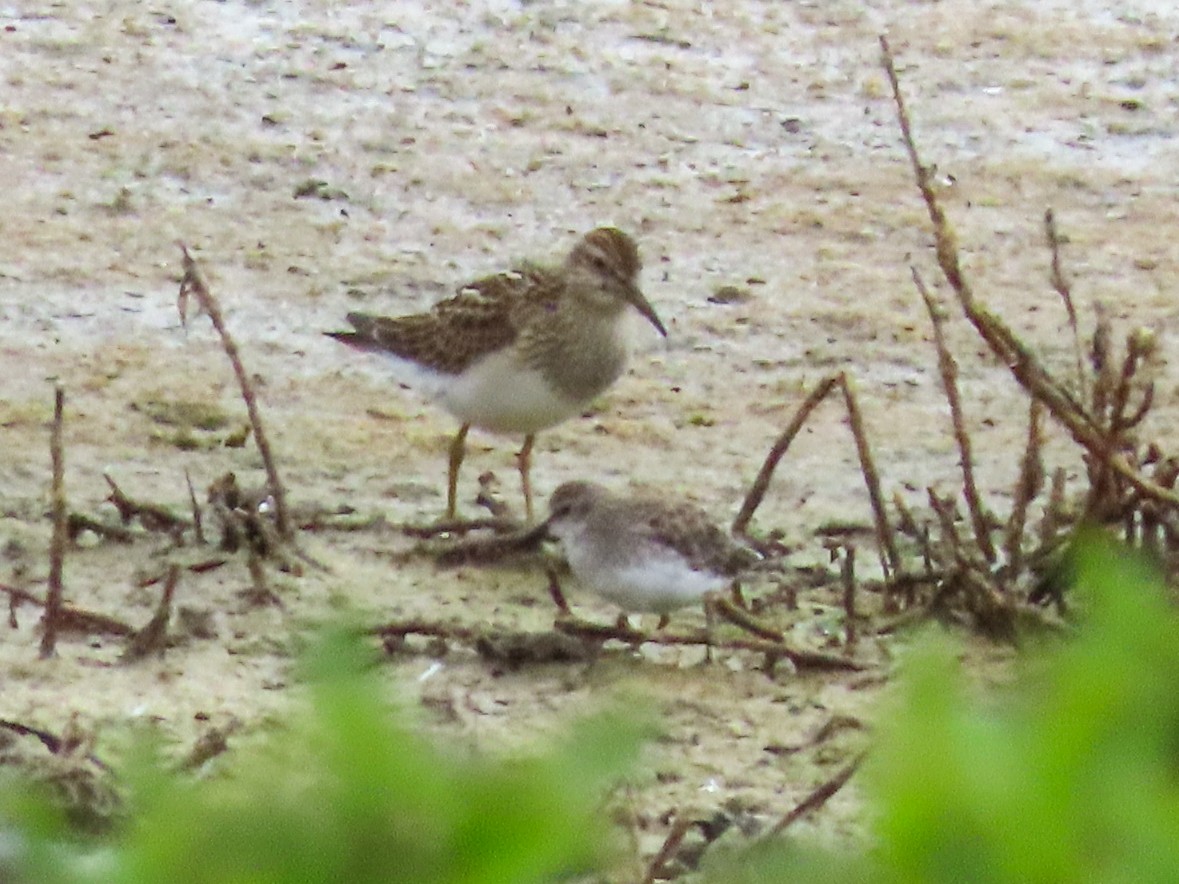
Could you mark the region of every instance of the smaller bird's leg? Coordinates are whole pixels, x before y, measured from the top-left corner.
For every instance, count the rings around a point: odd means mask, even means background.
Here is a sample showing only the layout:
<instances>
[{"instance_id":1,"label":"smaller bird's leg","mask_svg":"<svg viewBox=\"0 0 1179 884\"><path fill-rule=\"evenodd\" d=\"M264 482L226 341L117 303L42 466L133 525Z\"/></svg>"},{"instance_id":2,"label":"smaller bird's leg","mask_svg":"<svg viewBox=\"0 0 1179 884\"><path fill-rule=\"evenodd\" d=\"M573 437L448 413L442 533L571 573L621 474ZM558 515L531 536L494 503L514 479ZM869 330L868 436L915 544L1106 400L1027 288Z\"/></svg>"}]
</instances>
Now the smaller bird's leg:
<instances>
[{"instance_id":1,"label":"smaller bird's leg","mask_svg":"<svg viewBox=\"0 0 1179 884\"><path fill-rule=\"evenodd\" d=\"M624 611L618 614L616 621L616 628L620 634L617 638L628 642L632 653L637 653L642 645L644 636L642 629L642 618L639 614L640 622L638 627L632 626L627 613ZM629 639L623 637L629 635Z\"/></svg>"},{"instance_id":2,"label":"smaller bird's leg","mask_svg":"<svg viewBox=\"0 0 1179 884\"><path fill-rule=\"evenodd\" d=\"M713 636L717 613L716 608L718 599L711 592L704 595L703 603L705 618L705 642L706 650L705 663L712 663L712 646Z\"/></svg>"},{"instance_id":3,"label":"smaller bird's leg","mask_svg":"<svg viewBox=\"0 0 1179 884\"><path fill-rule=\"evenodd\" d=\"M555 569L549 567L547 570L548 584L548 589L550 596L559 609L560 615L565 616L572 616L572 612L564 595Z\"/></svg>"},{"instance_id":4,"label":"smaller bird's leg","mask_svg":"<svg viewBox=\"0 0 1179 884\"><path fill-rule=\"evenodd\" d=\"M464 422L451 443L449 454L447 501L447 518L452 519L456 518L457 504L457 489L458 473L465 455L465 440L471 425Z\"/></svg>"},{"instance_id":5,"label":"smaller bird's leg","mask_svg":"<svg viewBox=\"0 0 1179 884\"><path fill-rule=\"evenodd\" d=\"M523 446L516 455L517 463L521 478L523 492L525 500L526 521L531 524L534 520L532 493L530 477L531 454L536 434L527 434Z\"/></svg>"},{"instance_id":6,"label":"smaller bird's leg","mask_svg":"<svg viewBox=\"0 0 1179 884\"><path fill-rule=\"evenodd\" d=\"M661 614L655 630L660 631L667 627L670 622L670 614L665 612Z\"/></svg>"}]
</instances>

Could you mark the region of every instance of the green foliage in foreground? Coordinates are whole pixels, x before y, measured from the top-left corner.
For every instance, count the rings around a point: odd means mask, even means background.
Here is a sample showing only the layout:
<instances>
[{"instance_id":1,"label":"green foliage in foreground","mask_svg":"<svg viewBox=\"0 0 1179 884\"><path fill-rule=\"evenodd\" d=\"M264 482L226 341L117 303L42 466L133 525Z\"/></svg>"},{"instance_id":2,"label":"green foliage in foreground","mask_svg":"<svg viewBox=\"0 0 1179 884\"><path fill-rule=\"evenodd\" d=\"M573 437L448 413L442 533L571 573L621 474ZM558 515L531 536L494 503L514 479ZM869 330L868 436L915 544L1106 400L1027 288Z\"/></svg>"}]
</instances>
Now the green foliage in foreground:
<instances>
[{"instance_id":1,"label":"green foliage in foreground","mask_svg":"<svg viewBox=\"0 0 1179 884\"><path fill-rule=\"evenodd\" d=\"M1075 599L1085 618L1075 637L1029 651L1011 688L986 693L968 685L948 641L923 643L908 656L894 704L879 715L878 739L861 776L871 803L875 843L835 855L791 842L772 842L709 857L705 877L716 882L944 882L1173 881L1179 876L1179 617L1155 576L1096 541L1083 556ZM0 850L0 875L38 882L289 882L344 881L485 882L568 881L608 865L601 797L632 760L640 739L637 729L612 716L582 721L566 744L542 758L508 763L439 751L394 722L355 642L337 639L323 644L309 665L313 699L311 720L277 736L262 750L239 749L229 758L230 775L207 783L162 773L159 762L143 761L129 774L133 822L103 850L70 845L43 806L0 793Z\"/></svg>"},{"instance_id":2,"label":"green foliage in foreground","mask_svg":"<svg viewBox=\"0 0 1179 884\"><path fill-rule=\"evenodd\" d=\"M68 845L41 804L19 808L0 796L0 817L19 815L20 845L0 821L0 843L24 858L18 863L0 863L0 879L13 874L26 881L184 882L519 882L563 880L605 864L606 824L602 800L633 759L642 740L637 727L611 715L581 720L566 743L540 759L494 761L437 749L395 722L373 674L360 674L367 663L356 642L335 636L318 649L308 665L313 711L309 719L274 737L263 750L242 749L229 758L230 775L208 782L164 773L159 759L142 757L129 773L132 821L107 851Z\"/></svg>"},{"instance_id":3,"label":"green foliage in foreground","mask_svg":"<svg viewBox=\"0 0 1179 884\"><path fill-rule=\"evenodd\" d=\"M1082 553L1075 595L1085 618L1077 637L1028 654L1013 686L986 697L968 687L949 642L925 642L906 663L896 706L881 711L878 740L863 774L873 809L876 844L859 856L835 856L789 844L762 848L758 857L718 863L716 881L1041 882L1086 881L1179 881L1179 618L1164 586L1154 574L1105 541L1093 540Z\"/></svg>"}]
</instances>

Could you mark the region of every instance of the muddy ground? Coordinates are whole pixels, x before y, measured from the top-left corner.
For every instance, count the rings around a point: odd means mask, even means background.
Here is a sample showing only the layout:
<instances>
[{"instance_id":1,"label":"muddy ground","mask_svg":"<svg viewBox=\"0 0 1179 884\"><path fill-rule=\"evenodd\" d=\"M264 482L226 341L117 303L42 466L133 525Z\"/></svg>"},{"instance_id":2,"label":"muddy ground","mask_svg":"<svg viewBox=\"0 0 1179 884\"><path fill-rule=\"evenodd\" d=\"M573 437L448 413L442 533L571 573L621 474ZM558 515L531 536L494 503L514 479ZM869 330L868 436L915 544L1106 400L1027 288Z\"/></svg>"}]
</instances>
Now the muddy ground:
<instances>
[{"instance_id":1,"label":"muddy ground","mask_svg":"<svg viewBox=\"0 0 1179 884\"><path fill-rule=\"evenodd\" d=\"M612 223L636 235L645 261L644 288L671 331L665 342L636 320L632 369L587 415L540 435L533 475L540 496L573 477L690 496L728 523L773 440L812 384L835 369L854 375L885 487L920 507L927 487L956 488L957 468L926 318L910 278L910 262L937 284L926 217L901 148L876 36L889 34L922 148L937 175L975 290L1063 372L1073 357L1064 312L1049 286L1041 216L1051 206L1067 239L1064 256L1084 326L1102 299L1121 328L1144 324L1162 335L1164 363L1149 435L1165 441L1175 431L1177 385L1168 357L1175 329L1176 65L1179 13L1164 3L998 2L468 3L461 12L409 3L210 2L171 4L96 2L0 7L0 179L6 200L0 246L0 581L43 593L50 533L48 427L55 381L67 390L67 489L71 509L113 520L104 471L131 495L187 511L186 469L200 489L229 469L247 483L263 480L257 450L220 445L246 418L234 379L206 319L182 329L175 309L182 240L201 261L243 351L293 504L383 518L363 531L303 534L302 545L330 569L270 577L284 606L246 609L238 593L251 583L242 561L181 581L176 602L211 614L216 638L189 638L161 659L119 666L120 640L67 637L52 662L37 661L37 612L24 606L0 643L0 716L60 732L71 716L98 730L100 755L136 719L150 719L184 751L206 728L241 721L235 741L261 733L292 704L291 653L310 625L345 609L373 623L414 618L544 632L554 614L538 567L437 569L396 527L442 513L451 417L391 381L380 365L321 336L352 309L395 314L426 307L460 282L525 257L557 257L589 227ZM791 753L836 715L871 720L902 638L861 641L864 674L762 673L739 652L699 666L699 650L611 647L595 662L504 669L457 645L437 660L421 643L387 661L389 689L420 707L422 724L485 751L535 745L620 689L648 695L667 728L630 794L639 856L655 852L674 814L730 808L770 823L863 748L861 730ZM817 531L832 522L869 526L869 508L842 410L829 402L815 414L782 465L754 527L782 532L797 565L826 562ZM1008 507L1025 429L1026 399L958 318L950 324L986 497L998 512ZM211 553L143 534L130 547L86 540L66 562L67 597L76 604L144 623L159 591L137 585L173 559L191 563ZM774 612L799 647L836 651L842 620L835 589L809 590L798 578L799 609ZM464 513L475 515L476 476L494 471L504 502L520 507L511 440L473 432L460 490ZM860 830L862 806L854 782L798 830L839 841ZM195 404L224 413L228 425L187 431L165 421ZM1001 677L1008 652L974 641L967 650L984 680ZM1053 460L1079 477L1080 459L1053 429ZM579 614L608 623L615 611L570 590Z\"/></svg>"}]
</instances>

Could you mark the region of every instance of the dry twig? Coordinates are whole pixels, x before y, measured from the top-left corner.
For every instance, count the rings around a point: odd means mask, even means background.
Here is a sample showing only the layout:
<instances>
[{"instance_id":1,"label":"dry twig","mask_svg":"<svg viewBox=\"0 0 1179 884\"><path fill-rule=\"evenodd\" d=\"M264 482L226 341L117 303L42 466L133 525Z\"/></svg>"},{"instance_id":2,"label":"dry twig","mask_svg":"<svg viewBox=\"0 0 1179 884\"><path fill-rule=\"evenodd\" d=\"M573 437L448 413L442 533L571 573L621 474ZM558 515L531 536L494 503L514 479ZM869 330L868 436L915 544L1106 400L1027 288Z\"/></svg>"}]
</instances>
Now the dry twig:
<instances>
[{"instance_id":1,"label":"dry twig","mask_svg":"<svg viewBox=\"0 0 1179 884\"><path fill-rule=\"evenodd\" d=\"M1109 436L1071 393L1045 370L1033 352L995 315L979 305L961 269L955 234L941 207L927 170L920 161L887 39L880 36L883 62L892 89L903 139L919 190L926 204L932 224L938 264L968 319L993 352L1031 396L1040 400L1052 415L1095 460L1123 479L1142 495L1179 509L1179 494L1152 481L1127 459L1125 452L1111 446ZM1101 362L1097 375L1100 382L1109 360L1104 355L1108 348L1104 346L1098 355ZM1094 391L1094 399L1106 399L1105 389Z\"/></svg>"},{"instance_id":2,"label":"dry twig","mask_svg":"<svg viewBox=\"0 0 1179 884\"><path fill-rule=\"evenodd\" d=\"M832 777L813 790L809 795L794 808L780 819L768 833L769 838L779 834L799 819L813 812L822 806L846 784L861 766L864 757L862 753Z\"/></svg>"},{"instance_id":3,"label":"dry twig","mask_svg":"<svg viewBox=\"0 0 1179 884\"><path fill-rule=\"evenodd\" d=\"M772 447L750 489L732 526L731 531L734 535L745 536L748 526L756 510L764 498L774 471L795 437L805 423L810 414L840 381L841 374L832 374L820 381L799 407L786 428Z\"/></svg>"},{"instance_id":4,"label":"dry twig","mask_svg":"<svg viewBox=\"0 0 1179 884\"><path fill-rule=\"evenodd\" d=\"M266 577L262 556L250 548L247 558L247 567L251 582L250 588L238 593L248 608L275 606L280 608L284 607L282 600L269 586Z\"/></svg>"},{"instance_id":5,"label":"dry twig","mask_svg":"<svg viewBox=\"0 0 1179 884\"><path fill-rule=\"evenodd\" d=\"M59 737L51 732L15 721L0 719L0 728L22 736L33 736L53 755L61 755L76 752L79 747L74 741L75 737L68 729L65 735ZM83 757L104 771L111 772L110 766L90 752Z\"/></svg>"},{"instance_id":6,"label":"dry twig","mask_svg":"<svg viewBox=\"0 0 1179 884\"><path fill-rule=\"evenodd\" d=\"M505 531L489 537L476 537L448 543L433 548L436 563L441 567L452 567L477 564L482 565L494 564L515 556L537 553L546 536L546 527L542 524L529 528L508 528L513 522L503 526Z\"/></svg>"},{"instance_id":7,"label":"dry twig","mask_svg":"<svg viewBox=\"0 0 1179 884\"><path fill-rule=\"evenodd\" d=\"M202 514L196 495L193 483L189 472L186 468L185 473L186 483L189 495L195 539L198 544L204 546L207 542L204 534Z\"/></svg>"},{"instance_id":8,"label":"dry twig","mask_svg":"<svg viewBox=\"0 0 1179 884\"><path fill-rule=\"evenodd\" d=\"M1080 337L1077 314L1071 295L1071 290L1064 276L1060 256L1061 239L1057 231L1053 209L1049 208L1045 213L1045 231L1051 257L1050 272L1051 284L1062 299L1073 336L1079 394L1082 399L1088 397L1087 378L1083 369L1083 350Z\"/></svg>"},{"instance_id":9,"label":"dry twig","mask_svg":"<svg viewBox=\"0 0 1179 884\"><path fill-rule=\"evenodd\" d=\"M132 532L121 525L107 524L85 514L75 512L70 514L67 520L67 533L71 542L77 542L83 532L89 531L102 538L115 541L122 544L131 544L135 540Z\"/></svg>"},{"instance_id":10,"label":"dry twig","mask_svg":"<svg viewBox=\"0 0 1179 884\"><path fill-rule=\"evenodd\" d=\"M871 452L855 392L854 382L846 373L840 372L826 377L811 391L795 413L786 428L773 445L747 494L731 528L733 535L746 538L749 523L765 496L774 471L809 416L822 400L837 387L841 390L870 499L885 578L900 571L902 563L884 504L880 481Z\"/></svg>"},{"instance_id":11,"label":"dry twig","mask_svg":"<svg viewBox=\"0 0 1179 884\"><path fill-rule=\"evenodd\" d=\"M643 884L653 884L666 875L665 868L682 843L685 837L692 828L698 824L697 820L684 816L677 816L669 832L659 850L648 864L643 880Z\"/></svg>"},{"instance_id":12,"label":"dry twig","mask_svg":"<svg viewBox=\"0 0 1179 884\"><path fill-rule=\"evenodd\" d=\"M131 634L134 630L131 626L113 617L79 608L63 602L57 614L57 630L59 635L65 632L74 632L84 634L105 634L123 636ZM0 583L0 592L8 595L10 603L9 626L16 629L18 625L15 619L15 608L23 603L29 603L44 609L45 601L26 590Z\"/></svg>"},{"instance_id":13,"label":"dry twig","mask_svg":"<svg viewBox=\"0 0 1179 884\"><path fill-rule=\"evenodd\" d=\"M849 544L843 547L843 560L841 570L841 575L843 588L842 599L845 617L845 640L844 647L847 653L853 653L857 642L857 627L856 622L857 614L855 601L856 584L854 567L856 547Z\"/></svg>"},{"instance_id":14,"label":"dry twig","mask_svg":"<svg viewBox=\"0 0 1179 884\"><path fill-rule=\"evenodd\" d=\"M198 769L211 759L226 752L229 748L228 737L241 727L241 721L234 718L224 727L211 727L200 736L194 744L187 755L178 763L176 770L183 772L194 771Z\"/></svg>"},{"instance_id":15,"label":"dry twig","mask_svg":"<svg viewBox=\"0 0 1179 884\"><path fill-rule=\"evenodd\" d=\"M850 427L856 446L872 509L881 563L886 585L903 571L903 562L897 547L894 533L887 516L879 475L875 466L855 391L854 381L845 373L840 373L839 380L848 413Z\"/></svg>"},{"instance_id":16,"label":"dry twig","mask_svg":"<svg viewBox=\"0 0 1179 884\"><path fill-rule=\"evenodd\" d=\"M1007 525L1005 544L1006 561L1004 572L1007 584L1011 585L1019 577L1023 564L1023 542L1028 510L1031 503L1039 493L1044 483L1044 468L1041 455L1041 440L1040 423L1043 410L1042 404L1037 399L1030 399L1027 440L1019 477L1015 486L1013 506Z\"/></svg>"},{"instance_id":17,"label":"dry twig","mask_svg":"<svg viewBox=\"0 0 1179 884\"><path fill-rule=\"evenodd\" d=\"M132 636L121 658L121 662L127 663L137 661L151 654L162 656L167 644L167 629L170 618L175 589L178 583L181 570L179 564L171 564L157 608L149 622Z\"/></svg>"},{"instance_id":18,"label":"dry twig","mask_svg":"<svg viewBox=\"0 0 1179 884\"><path fill-rule=\"evenodd\" d=\"M190 526L186 520L178 516L162 505L135 500L127 495L109 474L103 473L112 493L106 498L118 511L121 522L126 526L136 520L147 532L168 534L176 546L183 545L183 533Z\"/></svg>"},{"instance_id":19,"label":"dry twig","mask_svg":"<svg viewBox=\"0 0 1179 884\"><path fill-rule=\"evenodd\" d=\"M274 500L276 525L280 536L285 540L291 539L293 531L287 508L285 493L262 421L254 389L242 362L238 348L228 330L218 303L208 288L195 262L184 243L179 243L183 253L184 274L178 296L178 307L183 325L187 321L187 299L191 295L197 299L201 308L209 317L221 340L223 347L239 383L242 398L246 406L256 442L266 470L270 492Z\"/></svg>"},{"instance_id":20,"label":"dry twig","mask_svg":"<svg viewBox=\"0 0 1179 884\"><path fill-rule=\"evenodd\" d=\"M795 650L783 642L754 638L715 640L706 629L680 634L656 631L651 633L629 627L591 623L574 618L559 618L553 626L558 632L599 643L615 640L634 645L645 643L668 645L699 645L722 649L749 651L766 655L771 660L787 659L798 668L825 671L862 671L866 666L853 660L817 652ZM417 619L393 622L368 629L369 633L387 639L400 639L410 635L421 635L475 645L482 641L495 640L501 631L490 628L477 628ZM536 635L542 641L546 633Z\"/></svg>"},{"instance_id":21,"label":"dry twig","mask_svg":"<svg viewBox=\"0 0 1179 884\"><path fill-rule=\"evenodd\" d=\"M817 652L796 650L782 642L753 638L716 640L707 629L680 634L664 632L647 632L617 625L602 625L575 619L563 619L555 622L555 629L597 641L615 640L634 645L648 643L663 645L702 645L713 649L742 650L763 654L770 660L788 659L796 668L824 671L860 671L866 668L864 664L842 657Z\"/></svg>"},{"instance_id":22,"label":"dry twig","mask_svg":"<svg viewBox=\"0 0 1179 884\"><path fill-rule=\"evenodd\" d=\"M783 642L785 637L781 630L760 621L728 599L717 595L706 602L722 619L755 636L774 642ZM739 594L739 586L734 584L734 592Z\"/></svg>"},{"instance_id":23,"label":"dry twig","mask_svg":"<svg viewBox=\"0 0 1179 884\"><path fill-rule=\"evenodd\" d=\"M915 266L910 266L912 278L925 304L931 320L940 373L946 398L949 405L954 436L959 451L963 482L963 492L971 518L976 542L988 562L994 562L996 555L990 532L992 519L985 513L974 475L974 462L971 439L966 427L957 382L958 370L956 362L945 341L943 326L945 321L944 311L934 300Z\"/></svg>"},{"instance_id":24,"label":"dry twig","mask_svg":"<svg viewBox=\"0 0 1179 884\"><path fill-rule=\"evenodd\" d=\"M504 534L520 529L520 523L515 520L495 517L475 519L446 519L428 524L404 524L399 528L406 536L427 539L446 534L464 534L481 530L489 530L496 534Z\"/></svg>"},{"instance_id":25,"label":"dry twig","mask_svg":"<svg viewBox=\"0 0 1179 884\"><path fill-rule=\"evenodd\" d=\"M63 574L65 551L68 536L67 509L64 487L64 444L63 440L64 406L64 390L59 384L55 389L54 415L50 442L52 469L52 507L53 531L51 544L47 594L42 622L42 634L39 653L42 660L54 656L63 603Z\"/></svg>"}]
</instances>

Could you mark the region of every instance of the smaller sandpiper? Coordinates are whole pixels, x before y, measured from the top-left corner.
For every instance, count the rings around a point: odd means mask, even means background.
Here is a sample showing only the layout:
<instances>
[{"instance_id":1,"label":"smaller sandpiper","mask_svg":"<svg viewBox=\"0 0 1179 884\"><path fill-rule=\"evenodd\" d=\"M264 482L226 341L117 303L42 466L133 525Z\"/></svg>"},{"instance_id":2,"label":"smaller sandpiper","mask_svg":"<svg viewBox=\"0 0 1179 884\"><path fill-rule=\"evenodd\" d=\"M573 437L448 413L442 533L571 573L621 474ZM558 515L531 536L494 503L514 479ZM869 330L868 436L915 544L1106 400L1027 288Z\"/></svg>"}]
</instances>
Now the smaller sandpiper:
<instances>
[{"instance_id":1,"label":"smaller sandpiper","mask_svg":"<svg viewBox=\"0 0 1179 884\"><path fill-rule=\"evenodd\" d=\"M667 624L671 611L704 600L706 595L728 588L741 573L757 565L762 556L738 542L711 521L706 511L686 501L655 497L622 497L595 483L576 481L560 485L550 497L550 514L545 524L550 535L559 540L576 581L622 608L620 626L628 613L652 612L660 614L659 629Z\"/></svg>"}]
</instances>

